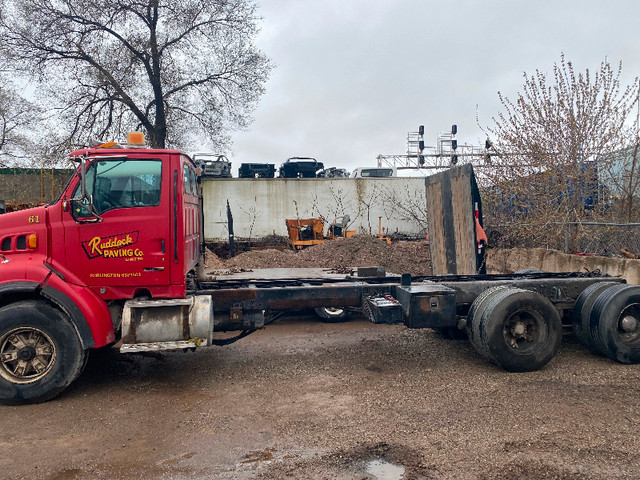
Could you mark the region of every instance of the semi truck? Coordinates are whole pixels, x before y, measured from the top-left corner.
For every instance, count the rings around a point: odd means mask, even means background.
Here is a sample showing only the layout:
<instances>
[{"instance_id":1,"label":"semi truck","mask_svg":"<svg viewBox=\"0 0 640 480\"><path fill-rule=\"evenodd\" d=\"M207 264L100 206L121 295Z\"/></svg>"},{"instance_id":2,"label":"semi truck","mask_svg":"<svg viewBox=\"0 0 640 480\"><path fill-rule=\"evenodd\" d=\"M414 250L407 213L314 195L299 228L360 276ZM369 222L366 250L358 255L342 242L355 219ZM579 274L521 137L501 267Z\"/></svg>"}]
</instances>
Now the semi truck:
<instances>
[{"instance_id":1,"label":"semi truck","mask_svg":"<svg viewBox=\"0 0 640 480\"><path fill-rule=\"evenodd\" d=\"M544 367L558 350L564 327L572 328L582 343L595 352L622 363L640 362L640 287L595 272L554 274L533 271L507 275L463 274L415 277L405 274L388 274L380 268L362 268L339 273L299 271L286 275L281 272L242 272L235 275L214 277L205 270L203 258L203 213L198 167L189 156L177 150L145 148L134 134L127 145L105 144L69 153L78 167L59 198L49 205L0 215L0 401L6 404L37 403L56 397L81 374L91 350L106 347L119 348L122 353L189 350L232 343L264 327L285 312L305 307L315 309L327 320L341 320L349 310L358 310L376 324L403 324L409 328L433 328L443 332L465 332L476 349L486 360L510 371L531 371Z\"/></svg>"}]
</instances>

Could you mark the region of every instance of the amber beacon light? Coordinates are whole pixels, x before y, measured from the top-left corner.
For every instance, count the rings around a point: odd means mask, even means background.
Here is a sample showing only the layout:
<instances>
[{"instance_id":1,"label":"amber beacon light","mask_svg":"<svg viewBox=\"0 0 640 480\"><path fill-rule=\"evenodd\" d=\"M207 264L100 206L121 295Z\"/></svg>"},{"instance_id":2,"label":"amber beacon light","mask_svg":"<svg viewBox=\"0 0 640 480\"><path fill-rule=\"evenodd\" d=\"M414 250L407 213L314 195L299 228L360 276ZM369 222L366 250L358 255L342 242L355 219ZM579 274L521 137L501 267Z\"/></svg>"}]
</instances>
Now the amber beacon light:
<instances>
[{"instance_id":1,"label":"amber beacon light","mask_svg":"<svg viewBox=\"0 0 640 480\"><path fill-rule=\"evenodd\" d=\"M127 137L127 145L131 147L143 147L146 145L144 135L144 133L139 131L131 131L133 132L128 132Z\"/></svg>"}]
</instances>

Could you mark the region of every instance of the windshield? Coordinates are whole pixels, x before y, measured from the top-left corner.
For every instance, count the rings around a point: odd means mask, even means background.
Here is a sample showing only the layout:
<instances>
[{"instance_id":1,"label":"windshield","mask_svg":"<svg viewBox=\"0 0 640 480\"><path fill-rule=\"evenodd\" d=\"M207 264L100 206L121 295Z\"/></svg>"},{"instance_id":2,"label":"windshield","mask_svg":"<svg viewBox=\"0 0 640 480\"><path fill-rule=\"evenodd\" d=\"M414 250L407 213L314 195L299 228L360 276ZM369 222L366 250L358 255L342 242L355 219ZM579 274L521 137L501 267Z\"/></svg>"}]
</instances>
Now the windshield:
<instances>
[{"instance_id":1,"label":"windshield","mask_svg":"<svg viewBox=\"0 0 640 480\"><path fill-rule=\"evenodd\" d=\"M160 160L135 160L118 158L113 159L95 160L86 170L86 183L87 193L92 196L95 210L99 214L115 208L128 207L157 206L160 202L162 171L162 164ZM77 185L73 198L78 200L81 196L80 185Z\"/></svg>"},{"instance_id":2,"label":"windshield","mask_svg":"<svg viewBox=\"0 0 640 480\"><path fill-rule=\"evenodd\" d=\"M377 168L375 169L362 169L361 172L361 177L391 177L394 170L390 169L381 169Z\"/></svg>"},{"instance_id":3,"label":"windshield","mask_svg":"<svg viewBox=\"0 0 640 480\"><path fill-rule=\"evenodd\" d=\"M307 164L305 163L312 164L316 164L318 163L316 159L312 158L307 158L298 157L294 158L289 158L286 163L290 163Z\"/></svg>"}]
</instances>

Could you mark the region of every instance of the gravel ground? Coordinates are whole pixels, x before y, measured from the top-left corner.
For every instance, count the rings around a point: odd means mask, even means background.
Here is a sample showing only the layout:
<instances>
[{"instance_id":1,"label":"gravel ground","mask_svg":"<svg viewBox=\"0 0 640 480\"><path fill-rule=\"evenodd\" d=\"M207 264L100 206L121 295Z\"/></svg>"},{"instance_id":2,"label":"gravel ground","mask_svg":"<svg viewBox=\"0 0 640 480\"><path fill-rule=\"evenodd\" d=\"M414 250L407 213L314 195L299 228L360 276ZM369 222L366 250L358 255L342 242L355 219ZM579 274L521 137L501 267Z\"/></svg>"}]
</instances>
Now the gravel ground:
<instances>
[{"instance_id":1,"label":"gravel ground","mask_svg":"<svg viewBox=\"0 0 640 480\"><path fill-rule=\"evenodd\" d=\"M624 366L590 354L568 337L557 356L540 372L510 374L485 363L466 341L444 340L430 330L409 330L401 326L375 325L360 319L340 324L325 324L310 316L301 315L283 319L233 345L187 353L167 353L160 355L121 355L112 350L95 352L81 378L59 398L41 405L14 407L0 406L0 478L7 479L86 480L91 479L394 479L632 479L640 478L639 399L640 366Z\"/></svg>"},{"instance_id":2,"label":"gravel ground","mask_svg":"<svg viewBox=\"0 0 640 480\"><path fill-rule=\"evenodd\" d=\"M347 323L326 324L303 312L282 319L232 345L184 353L121 355L112 349L93 352L83 376L62 396L45 404L16 407L0 406L0 478L47 480L132 479L346 479L367 480L459 479L480 480L535 479L640 479L637 400L640 388L640 366L620 365L590 354L567 336L558 355L540 372L510 374L484 362L467 341L444 340L431 330L409 330L402 326L374 325L358 317ZM329 242L297 253L269 249L243 253L228 261L208 254L209 268L239 270L286 267L320 267L338 270L347 266L385 265L388 271L430 274L427 242L385 242L363 236Z\"/></svg>"}]
</instances>

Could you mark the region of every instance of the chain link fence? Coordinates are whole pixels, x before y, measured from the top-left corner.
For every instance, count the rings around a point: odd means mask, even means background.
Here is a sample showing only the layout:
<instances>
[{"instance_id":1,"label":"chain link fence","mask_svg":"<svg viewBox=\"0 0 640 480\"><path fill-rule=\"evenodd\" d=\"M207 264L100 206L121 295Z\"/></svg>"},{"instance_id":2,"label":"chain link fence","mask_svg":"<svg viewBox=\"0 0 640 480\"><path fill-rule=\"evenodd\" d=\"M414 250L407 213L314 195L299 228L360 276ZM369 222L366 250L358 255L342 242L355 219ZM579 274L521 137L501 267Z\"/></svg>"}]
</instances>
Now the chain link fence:
<instances>
[{"instance_id":1,"label":"chain link fence","mask_svg":"<svg viewBox=\"0 0 640 480\"><path fill-rule=\"evenodd\" d=\"M608 223L587 222L583 223L571 223L566 225L565 232L565 244L564 249L565 253L594 253L606 256L624 256L623 251L627 252L627 254L640 255L640 223Z\"/></svg>"},{"instance_id":2,"label":"chain link fence","mask_svg":"<svg viewBox=\"0 0 640 480\"><path fill-rule=\"evenodd\" d=\"M63 190L72 174L74 170L66 169L46 169L42 168L38 169L24 168L5 168L0 170L0 199L8 203L23 204L53 202Z\"/></svg>"},{"instance_id":3,"label":"chain link fence","mask_svg":"<svg viewBox=\"0 0 640 480\"><path fill-rule=\"evenodd\" d=\"M550 222L543 228L531 224L519 223L496 225L487 225L486 230L490 246L496 248L513 248L517 247L532 248L552 248L566 253L581 254L593 254L612 257L625 257L640 256L640 223L575 222L561 223Z\"/></svg>"}]
</instances>

